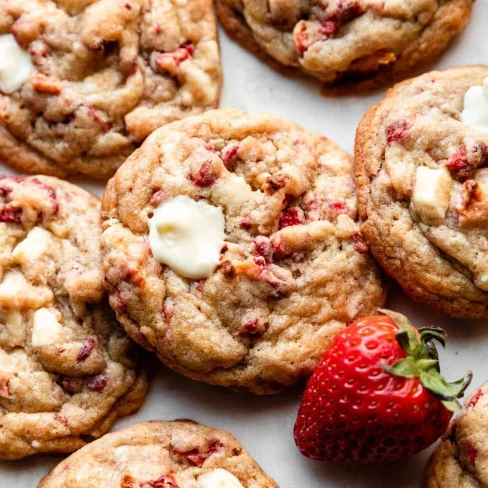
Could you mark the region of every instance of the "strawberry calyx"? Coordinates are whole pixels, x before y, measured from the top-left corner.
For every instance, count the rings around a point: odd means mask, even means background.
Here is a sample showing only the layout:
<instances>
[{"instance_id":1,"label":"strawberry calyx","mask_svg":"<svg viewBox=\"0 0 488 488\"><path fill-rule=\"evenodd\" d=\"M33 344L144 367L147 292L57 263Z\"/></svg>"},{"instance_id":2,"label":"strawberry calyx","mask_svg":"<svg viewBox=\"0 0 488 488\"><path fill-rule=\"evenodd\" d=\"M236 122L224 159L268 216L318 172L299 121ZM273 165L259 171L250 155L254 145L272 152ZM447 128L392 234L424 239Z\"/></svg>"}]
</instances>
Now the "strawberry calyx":
<instances>
[{"instance_id":1,"label":"strawberry calyx","mask_svg":"<svg viewBox=\"0 0 488 488\"><path fill-rule=\"evenodd\" d=\"M462 397L472 378L473 374L470 370L462 379L452 382L447 382L440 372L439 358L437 348L434 341L439 342L444 348L446 343L446 334L441 328L435 327L416 329L405 316L399 313L383 309L379 312L392 319L399 328L396 338L400 346L408 356L390 365L383 364L383 369L386 373L405 378L418 378L424 387L443 403L448 410L455 412L462 409L458 399Z\"/></svg>"}]
</instances>

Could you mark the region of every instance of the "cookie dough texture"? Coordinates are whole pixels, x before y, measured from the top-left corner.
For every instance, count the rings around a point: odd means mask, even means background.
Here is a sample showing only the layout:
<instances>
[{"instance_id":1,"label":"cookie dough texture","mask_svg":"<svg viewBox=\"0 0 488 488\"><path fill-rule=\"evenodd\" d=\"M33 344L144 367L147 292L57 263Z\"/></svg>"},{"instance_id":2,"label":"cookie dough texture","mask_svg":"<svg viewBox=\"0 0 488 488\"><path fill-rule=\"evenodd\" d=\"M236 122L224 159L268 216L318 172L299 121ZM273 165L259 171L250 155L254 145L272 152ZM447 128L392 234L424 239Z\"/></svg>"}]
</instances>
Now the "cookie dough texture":
<instances>
[{"instance_id":1,"label":"cookie dough texture","mask_svg":"<svg viewBox=\"0 0 488 488\"><path fill-rule=\"evenodd\" d=\"M360 215L363 220L362 230L374 256L390 276L396 279L410 296L449 315L469 318L488 317L488 167L488 133L475 130L460 121L466 91L473 86L481 86L488 73L488 66L471 66L430 73L398 85L388 92L386 99L368 111L358 129L356 141L356 178Z\"/></svg>"},{"instance_id":2,"label":"cookie dough texture","mask_svg":"<svg viewBox=\"0 0 488 488\"><path fill-rule=\"evenodd\" d=\"M488 455L488 383L486 383L467 400L466 410L453 420L448 431L433 454L426 468L424 488L488 488L488 475L487 471Z\"/></svg>"},{"instance_id":3,"label":"cookie dough texture","mask_svg":"<svg viewBox=\"0 0 488 488\"><path fill-rule=\"evenodd\" d=\"M8 96L0 94L0 158L22 171L61 176L82 174L97 178L108 178L145 138L159 126L218 106L221 85L221 71L215 19L211 0L185 0L174 2L166 0L0 0L0 34L12 33L20 46L29 52L35 70L21 89Z\"/></svg>"},{"instance_id":4,"label":"cookie dough texture","mask_svg":"<svg viewBox=\"0 0 488 488\"><path fill-rule=\"evenodd\" d=\"M355 318L372 314L384 301L384 292L378 272L363 243L358 224L352 158L328 139L286 120L264 113L246 113L235 110L220 110L168 125L152 134L138 151L134 153L109 182L104 197L102 247L107 286L111 304L129 335L146 348L157 352L160 359L174 370L197 380L262 394L276 392L310 373L336 334ZM159 203L179 195L185 195L222 208L225 217L226 245L222 248L219 266L208 279L197 281L183 278L153 258L148 239L148 221Z\"/></svg>"},{"instance_id":5,"label":"cookie dough texture","mask_svg":"<svg viewBox=\"0 0 488 488\"><path fill-rule=\"evenodd\" d=\"M203 488L197 479L217 470L226 470L238 479L244 488L278 488L277 484L265 473L229 432L215 429L191 421L180 420L172 422L155 421L140 423L115 433L109 434L80 450L59 464L41 482L37 488L59 488L63 487L78 488L148 488L152 487L171 488Z\"/></svg>"},{"instance_id":6,"label":"cookie dough texture","mask_svg":"<svg viewBox=\"0 0 488 488\"><path fill-rule=\"evenodd\" d=\"M39 176L35 177L0 177L0 459L16 459L35 454L72 452L107 431L116 418L133 412L139 407L145 395L146 379L138 368L136 347L117 323L109 306L104 291L99 241L100 231L100 201L81 189L55 178Z\"/></svg>"},{"instance_id":7,"label":"cookie dough texture","mask_svg":"<svg viewBox=\"0 0 488 488\"><path fill-rule=\"evenodd\" d=\"M453 36L463 29L469 18L475 0L336 0L320 1L282 0L217 0L218 15L229 36L276 69L288 73L299 70L316 77L325 82L325 92L337 93L355 90L364 91L389 82L419 64L432 59L444 49Z\"/></svg>"}]
</instances>

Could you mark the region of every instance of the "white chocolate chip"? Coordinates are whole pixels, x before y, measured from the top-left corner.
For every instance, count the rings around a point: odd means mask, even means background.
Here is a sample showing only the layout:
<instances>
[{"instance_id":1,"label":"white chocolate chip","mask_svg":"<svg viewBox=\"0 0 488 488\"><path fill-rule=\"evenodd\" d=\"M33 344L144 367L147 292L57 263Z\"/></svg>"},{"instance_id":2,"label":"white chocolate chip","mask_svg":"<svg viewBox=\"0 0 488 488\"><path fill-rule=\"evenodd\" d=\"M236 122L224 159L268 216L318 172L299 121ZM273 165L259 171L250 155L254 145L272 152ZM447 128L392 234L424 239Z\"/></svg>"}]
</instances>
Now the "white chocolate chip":
<instances>
[{"instance_id":1,"label":"white chocolate chip","mask_svg":"<svg viewBox=\"0 0 488 488\"><path fill-rule=\"evenodd\" d=\"M212 193L213 198L218 204L223 206L228 205L240 205L249 200L249 199L252 194L252 189L243 178L232 173L231 173L228 178L220 178L214 186Z\"/></svg>"},{"instance_id":2,"label":"white chocolate chip","mask_svg":"<svg viewBox=\"0 0 488 488\"><path fill-rule=\"evenodd\" d=\"M128 460L129 448L128 446L119 446L114 449L114 457L117 462L125 462Z\"/></svg>"},{"instance_id":3,"label":"white chocolate chip","mask_svg":"<svg viewBox=\"0 0 488 488\"><path fill-rule=\"evenodd\" d=\"M7 308L15 308L19 309L25 307L30 307L37 308L52 300L53 296L52 291L46 288L34 288L26 279L23 274L15 270L6 273L3 280L0 284L0 306Z\"/></svg>"},{"instance_id":4,"label":"white chocolate chip","mask_svg":"<svg viewBox=\"0 0 488 488\"><path fill-rule=\"evenodd\" d=\"M32 346L37 347L54 344L54 343L58 342L62 335L62 327L53 313L47 309L43 308L36 311L34 317L34 322L32 332Z\"/></svg>"},{"instance_id":5,"label":"white chocolate chip","mask_svg":"<svg viewBox=\"0 0 488 488\"><path fill-rule=\"evenodd\" d=\"M474 86L467 90L464 100L464 108L461 114L461 120L464 124L482 132L488 132L488 77L484 79L483 86Z\"/></svg>"},{"instance_id":6,"label":"white chocolate chip","mask_svg":"<svg viewBox=\"0 0 488 488\"><path fill-rule=\"evenodd\" d=\"M17 245L13 251L12 255L16 263L29 263L38 260L49 248L51 237L51 233L40 227L34 227L28 234L26 238Z\"/></svg>"},{"instance_id":7,"label":"white chocolate chip","mask_svg":"<svg viewBox=\"0 0 488 488\"><path fill-rule=\"evenodd\" d=\"M199 485L203 488L244 488L240 482L235 475L224 469L219 468L213 470L198 477L198 481Z\"/></svg>"},{"instance_id":8,"label":"white chocolate chip","mask_svg":"<svg viewBox=\"0 0 488 488\"><path fill-rule=\"evenodd\" d=\"M210 205L204 201L197 202L187 196L178 196L167 201L163 201L154 211L154 215L149 221L149 244L155 259L167 265L174 271L182 276L193 279L203 279L211 276L218 264L225 237L225 222L223 213L221 208Z\"/></svg>"},{"instance_id":9,"label":"white chocolate chip","mask_svg":"<svg viewBox=\"0 0 488 488\"><path fill-rule=\"evenodd\" d=\"M41 447L41 446L40 442L36 441L32 441L31 444L31 446L35 449L37 449Z\"/></svg>"},{"instance_id":10,"label":"white chocolate chip","mask_svg":"<svg viewBox=\"0 0 488 488\"><path fill-rule=\"evenodd\" d=\"M25 82L34 70L29 54L18 45L12 34L0 35L0 91L6 94L10 94L20 89Z\"/></svg>"},{"instance_id":11,"label":"white chocolate chip","mask_svg":"<svg viewBox=\"0 0 488 488\"><path fill-rule=\"evenodd\" d=\"M417 167L416 176L412 199L416 210L423 222L427 223L444 218L448 209L450 200L450 195L453 183L451 176L446 168L433 169L426 167Z\"/></svg>"}]
</instances>

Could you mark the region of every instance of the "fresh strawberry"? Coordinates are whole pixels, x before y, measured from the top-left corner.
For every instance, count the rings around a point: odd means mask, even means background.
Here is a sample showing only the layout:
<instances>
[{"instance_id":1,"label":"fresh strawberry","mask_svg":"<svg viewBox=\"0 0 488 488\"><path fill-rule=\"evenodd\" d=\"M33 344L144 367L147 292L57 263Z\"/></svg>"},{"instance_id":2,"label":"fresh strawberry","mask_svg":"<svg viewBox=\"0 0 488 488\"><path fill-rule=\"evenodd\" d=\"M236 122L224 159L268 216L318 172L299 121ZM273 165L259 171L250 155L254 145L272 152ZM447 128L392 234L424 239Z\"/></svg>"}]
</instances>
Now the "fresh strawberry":
<instances>
[{"instance_id":1,"label":"fresh strawberry","mask_svg":"<svg viewBox=\"0 0 488 488\"><path fill-rule=\"evenodd\" d=\"M358 319L337 336L316 368L307 385L294 428L295 442L301 453L309 458L331 461L381 462L409 456L427 447L437 440L446 430L454 411L460 408L458 400L472 379L472 372L457 382L447 383L440 373L438 357L434 339L445 345L445 333L439 328L416 330L403 315L383 309L384 315Z\"/></svg>"}]
</instances>

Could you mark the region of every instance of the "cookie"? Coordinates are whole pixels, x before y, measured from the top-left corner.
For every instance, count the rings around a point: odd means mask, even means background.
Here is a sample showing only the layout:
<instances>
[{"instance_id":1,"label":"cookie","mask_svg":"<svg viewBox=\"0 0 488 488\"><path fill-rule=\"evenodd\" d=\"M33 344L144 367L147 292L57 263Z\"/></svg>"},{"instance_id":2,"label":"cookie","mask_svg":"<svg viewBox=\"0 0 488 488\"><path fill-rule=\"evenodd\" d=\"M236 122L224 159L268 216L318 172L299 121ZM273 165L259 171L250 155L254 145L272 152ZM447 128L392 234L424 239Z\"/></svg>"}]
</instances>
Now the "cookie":
<instances>
[{"instance_id":1,"label":"cookie","mask_svg":"<svg viewBox=\"0 0 488 488\"><path fill-rule=\"evenodd\" d=\"M72 452L106 432L117 418L136 411L145 397L146 377L138 365L136 347L117 323L104 292L99 240L100 232L100 201L78 187L51 177L4 177L0 179L0 459L18 459L32 454Z\"/></svg>"},{"instance_id":2,"label":"cookie","mask_svg":"<svg viewBox=\"0 0 488 488\"><path fill-rule=\"evenodd\" d=\"M55 467L39 484L37 488L54 488L58 487L83 488L148 488L152 487L163 488L278 488L277 484L266 474L232 435L224 430L219 430L187 420L179 420L170 422L155 421L139 423L118 432L109 434L78 451Z\"/></svg>"},{"instance_id":3,"label":"cookie","mask_svg":"<svg viewBox=\"0 0 488 488\"><path fill-rule=\"evenodd\" d=\"M221 70L215 18L211 0L184 0L180 2L165 0L0 0L0 158L19 170L63 177L83 174L96 178L108 178L154 129L162 125L218 106L221 84Z\"/></svg>"},{"instance_id":4,"label":"cookie","mask_svg":"<svg viewBox=\"0 0 488 488\"><path fill-rule=\"evenodd\" d=\"M474 92L480 97L473 103L486 111L482 85L488 74L488 66L470 66L429 73L393 87L382 102L368 111L361 122L356 137L355 160L360 215L363 220L362 230L374 256L388 274L396 280L412 298L453 316L470 318L488 317L488 168L488 133L468 121Z\"/></svg>"},{"instance_id":5,"label":"cookie","mask_svg":"<svg viewBox=\"0 0 488 488\"><path fill-rule=\"evenodd\" d=\"M425 488L483 488L488 486L488 421L488 382L481 387L467 401L466 409L452 421L449 429L431 457L425 472Z\"/></svg>"},{"instance_id":6,"label":"cookie","mask_svg":"<svg viewBox=\"0 0 488 488\"><path fill-rule=\"evenodd\" d=\"M384 302L385 294L378 272L362 239L358 224L352 158L331 141L292 122L264 113L246 113L235 110L218 110L168 125L152 134L138 151L129 158L109 182L104 197L102 247L107 286L111 304L129 335L148 350L155 350L162 361L176 371L197 380L261 394L276 392L310 373L336 334L355 318L372 314Z\"/></svg>"},{"instance_id":7,"label":"cookie","mask_svg":"<svg viewBox=\"0 0 488 488\"><path fill-rule=\"evenodd\" d=\"M395 80L418 65L434 59L446 46L453 37L465 27L470 15L474 0L415 0L407 2L399 0L338 0L303 2L299 0L217 0L217 10L219 18L229 36L274 68L283 73L304 72L325 82L324 93L331 94L367 91Z\"/></svg>"}]
</instances>

